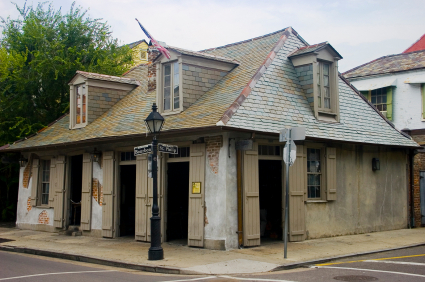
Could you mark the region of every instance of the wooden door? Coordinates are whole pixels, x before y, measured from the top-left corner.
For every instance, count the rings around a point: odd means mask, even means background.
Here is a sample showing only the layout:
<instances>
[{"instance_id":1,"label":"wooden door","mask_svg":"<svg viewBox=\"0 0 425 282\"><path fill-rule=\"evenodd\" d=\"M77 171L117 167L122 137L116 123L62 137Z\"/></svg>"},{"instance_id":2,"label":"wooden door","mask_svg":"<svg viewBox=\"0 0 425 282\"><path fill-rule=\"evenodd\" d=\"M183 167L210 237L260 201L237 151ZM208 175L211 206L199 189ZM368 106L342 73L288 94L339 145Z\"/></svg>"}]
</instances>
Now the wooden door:
<instances>
[{"instance_id":1,"label":"wooden door","mask_svg":"<svg viewBox=\"0 0 425 282\"><path fill-rule=\"evenodd\" d=\"M289 241L303 241L305 238L305 208L304 204L306 188L307 187L306 180L307 175L306 162L306 147L302 145L297 145L296 159L293 165L289 169Z\"/></svg>"},{"instance_id":2,"label":"wooden door","mask_svg":"<svg viewBox=\"0 0 425 282\"><path fill-rule=\"evenodd\" d=\"M244 199L243 208L243 228L244 246L256 246L260 245L260 220L259 197L259 172L258 149L258 143L253 143L253 150L248 151L244 151L243 162L243 195Z\"/></svg>"},{"instance_id":3,"label":"wooden door","mask_svg":"<svg viewBox=\"0 0 425 282\"><path fill-rule=\"evenodd\" d=\"M420 171L420 193L421 211L421 224L425 224L425 171Z\"/></svg>"},{"instance_id":4,"label":"wooden door","mask_svg":"<svg viewBox=\"0 0 425 282\"><path fill-rule=\"evenodd\" d=\"M54 189L52 191L54 194L54 227L58 228L62 228L64 224L64 204L65 196L64 198L65 192L65 171L66 157L62 155L59 155L56 160L56 181Z\"/></svg>"},{"instance_id":5,"label":"wooden door","mask_svg":"<svg viewBox=\"0 0 425 282\"><path fill-rule=\"evenodd\" d=\"M103 191L102 214L102 237L113 238L114 214L114 198L115 194L114 175L114 169L115 165L114 158L114 151L109 151L103 153ZM97 192L100 193L100 191Z\"/></svg>"},{"instance_id":6,"label":"wooden door","mask_svg":"<svg viewBox=\"0 0 425 282\"><path fill-rule=\"evenodd\" d=\"M149 222L148 215L148 206L147 208L148 200L148 165L147 154L137 156L136 161L136 200L135 233L135 240L142 241L147 241L147 226Z\"/></svg>"},{"instance_id":7,"label":"wooden door","mask_svg":"<svg viewBox=\"0 0 425 282\"><path fill-rule=\"evenodd\" d=\"M188 246L203 247L205 214L204 207L205 183L205 144L191 144L190 149L189 181L189 208L188 231ZM200 185L200 189L193 189L193 185Z\"/></svg>"},{"instance_id":8,"label":"wooden door","mask_svg":"<svg viewBox=\"0 0 425 282\"><path fill-rule=\"evenodd\" d=\"M91 230L91 218L92 196L92 178L93 168L92 161L90 153L83 153L83 161L82 182L82 186L81 209L81 230Z\"/></svg>"}]
</instances>

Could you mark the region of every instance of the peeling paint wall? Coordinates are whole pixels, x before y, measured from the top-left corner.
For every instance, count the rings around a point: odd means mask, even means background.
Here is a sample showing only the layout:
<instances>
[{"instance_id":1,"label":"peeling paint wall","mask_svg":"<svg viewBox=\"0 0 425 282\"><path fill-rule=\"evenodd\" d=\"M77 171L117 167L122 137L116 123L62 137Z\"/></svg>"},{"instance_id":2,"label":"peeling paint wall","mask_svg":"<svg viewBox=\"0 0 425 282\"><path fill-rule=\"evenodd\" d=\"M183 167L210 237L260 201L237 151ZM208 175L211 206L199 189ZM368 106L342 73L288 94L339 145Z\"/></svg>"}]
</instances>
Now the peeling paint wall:
<instances>
[{"instance_id":1,"label":"peeling paint wall","mask_svg":"<svg viewBox=\"0 0 425 282\"><path fill-rule=\"evenodd\" d=\"M93 229L97 229L101 230L102 228L102 195L103 193L101 187L103 187L103 170L99 163L95 162L93 162L93 180L97 179L97 183L95 185L95 181L93 181L93 185L92 202L92 213L91 228ZM94 193L95 188L97 193Z\"/></svg>"},{"instance_id":2,"label":"peeling paint wall","mask_svg":"<svg viewBox=\"0 0 425 282\"><path fill-rule=\"evenodd\" d=\"M24 188L24 176L25 168L20 168L19 181L19 187L17 208L17 212L16 227L21 228L39 230L54 231L53 222L54 216L54 212L53 208L43 207L32 207L30 201L31 191L32 187L32 183L33 177L30 178L28 184L28 188Z\"/></svg>"},{"instance_id":3,"label":"peeling paint wall","mask_svg":"<svg viewBox=\"0 0 425 282\"><path fill-rule=\"evenodd\" d=\"M305 203L307 239L381 231L406 228L407 224L407 190L406 167L407 161L405 152L389 148L355 145L339 145L337 149L337 200L324 203ZM372 172L372 158L380 158L380 170Z\"/></svg>"}]
</instances>

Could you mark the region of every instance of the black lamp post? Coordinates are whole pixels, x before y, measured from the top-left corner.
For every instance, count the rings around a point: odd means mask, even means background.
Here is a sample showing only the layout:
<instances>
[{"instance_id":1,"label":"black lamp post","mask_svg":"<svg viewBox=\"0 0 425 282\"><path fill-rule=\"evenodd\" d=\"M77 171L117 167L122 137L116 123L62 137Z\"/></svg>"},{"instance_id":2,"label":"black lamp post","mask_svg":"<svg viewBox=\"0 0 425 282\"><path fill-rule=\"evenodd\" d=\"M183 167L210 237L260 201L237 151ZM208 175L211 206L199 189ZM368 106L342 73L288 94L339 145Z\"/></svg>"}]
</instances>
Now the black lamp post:
<instances>
[{"instance_id":1,"label":"black lamp post","mask_svg":"<svg viewBox=\"0 0 425 282\"><path fill-rule=\"evenodd\" d=\"M157 107L155 102L152 107L152 111L149 115L145 120L146 125L150 132L154 134L152 142L152 167L153 189L153 203L152 207L151 228L151 246L148 252L148 260L163 260L163 250L161 246L161 227L160 225L161 219L159 215L157 183L157 146L158 142L155 135L159 134L162 127L164 123L164 119L157 111Z\"/></svg>"}]
</instances>

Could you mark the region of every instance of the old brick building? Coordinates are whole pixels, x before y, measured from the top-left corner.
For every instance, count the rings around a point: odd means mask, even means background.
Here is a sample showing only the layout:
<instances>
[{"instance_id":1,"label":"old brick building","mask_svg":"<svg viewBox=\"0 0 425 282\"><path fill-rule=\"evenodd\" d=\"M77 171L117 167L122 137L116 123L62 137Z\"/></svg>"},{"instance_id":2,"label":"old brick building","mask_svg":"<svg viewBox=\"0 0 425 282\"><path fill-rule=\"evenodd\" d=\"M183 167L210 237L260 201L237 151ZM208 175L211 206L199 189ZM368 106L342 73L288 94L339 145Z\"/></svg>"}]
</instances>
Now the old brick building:
<instances>
[{"instance_id":1,"label":"old brick building","mask_svg":"<svg viewBox=\"0 0 425 282\"><path fill-rule=\"evenodd\" d=\"M70 228L82 230L83 235L105 237L133 236L138 241L150 241L150 218L152 199L152 181L148 176L148 160L146 155L134 156L133 147L150 143L152 137L147 134L144 122L155 102L166 121L158 142L180 146L177 154L159 154L159 195L162 236L164 242L177 240L190 246L217 249L230 249L240 246L258 246L265 240L282 240L284 185L282 154L283 143L279 142L279 130L289 127L306 127L306 140L297 142L297 160L290 168L289 240L293 241L332 236L405 228L408 224L406 167L409 152L419 146L411 138L401 133L346 80L338 73L338 61L343 57L328 43L308 44L291 27L244 41L197 52L165 45L172 57L167 59L151 48L148 52L148 62L137 65L121 77L79 72L70 80L71 101L70 112L36 135L12 144L3 151L20 152L29 162L21 170L17 227L55 232ZM380 168L372 167L373 161L380 160Z\"/></svg>"}]
</instances>

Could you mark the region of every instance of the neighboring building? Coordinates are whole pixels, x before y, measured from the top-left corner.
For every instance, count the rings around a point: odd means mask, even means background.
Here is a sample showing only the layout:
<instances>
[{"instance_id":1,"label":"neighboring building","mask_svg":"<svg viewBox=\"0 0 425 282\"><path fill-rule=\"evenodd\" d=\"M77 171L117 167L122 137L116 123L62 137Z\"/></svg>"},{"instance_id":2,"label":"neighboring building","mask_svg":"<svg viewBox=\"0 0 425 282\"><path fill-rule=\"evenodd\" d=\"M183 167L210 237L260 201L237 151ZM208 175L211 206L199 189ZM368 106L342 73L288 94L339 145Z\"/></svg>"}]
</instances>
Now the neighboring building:
<instances>
[{"instance_id":1,"label":"neighboring building","mask_svg":"<svg viewBox=\"0 0 425 282\"><path fill-rule=\"evenodd\" d=\"M394 124L396 128L412 136L413 139L421 145L425 147L425 35L414 44L401 54L391 55L382 57L357 67L348 71L343 74L376 108ZM424 152L420 150L418 154L414 157L414 167L410 182L410 206L413 215L411 225L418 226L425 225L425 156Z\"/></svg>"},{"instance_id":2,"label":"neighboring building","mask_svg":"<svg viewBox=\"0 0 425 282\"><path fill-rule=\"evenodd\" d=\"M291 127L306 127L306 141L297 141L297 158L290 170L289 240L294 241L324 237L406 228L408 223L406 166L408 153L419 146L410 137L400 132L338 73L338 60L343 59L328 42L310 46L290 27L261 37L198 52L167 46L172 56L169 60L152 51L149 56L151 64L135 66L121 78L78 71L70 81L71 101L70 112L37 134L3 148L2 152L19 152L28 159L28 164L21 169L17 221L17 227L54 232L76 226L86 235L113 238L129 234L139 241L150 241L150 217L152 198L152 182L147 173L148 161L146 155L134 157L133 147L151 143L152 137L146 134L144 121L155 102L166 121L158 142L180 146L177 155L159 154L159 194L163 241L183 240L190 246L218 249L231 249L240 246L259 246L263 239L282 239L284 180L282 156L283 144L278 142L280 129Z\"/></svg>"},{"instance_id":3,"label":"neighboring building","mask_svg":"<svg viewBox=\"0 0 425 282\"><path fill-rule=\"evenodd\" d=\"M133 60L135 65L143 64L147 64L149 61L148 54L149 44L144 40L140 40L135 42L128 44L129 48L132 49L133 53Z\"/></svg>"}]
</instances>

